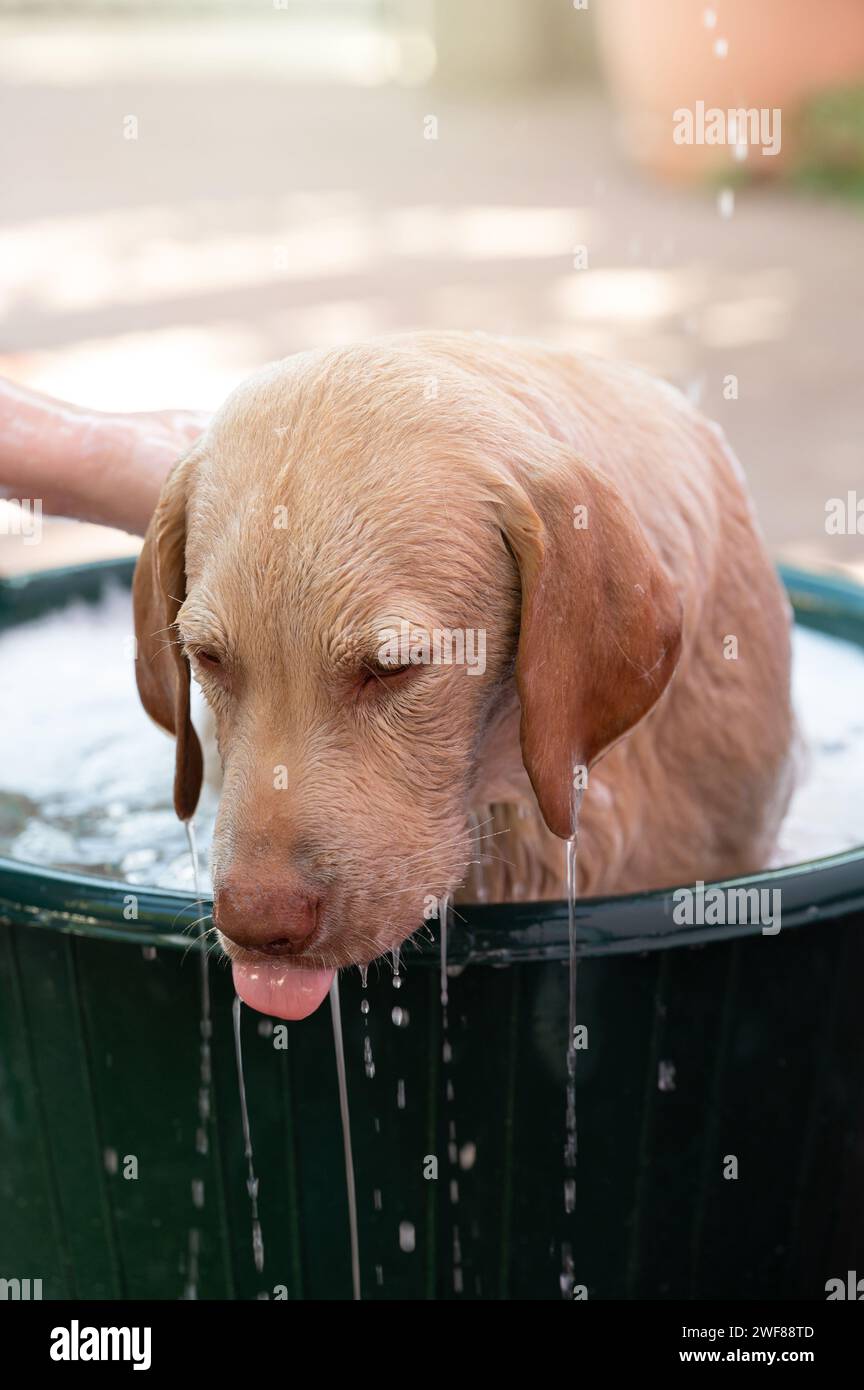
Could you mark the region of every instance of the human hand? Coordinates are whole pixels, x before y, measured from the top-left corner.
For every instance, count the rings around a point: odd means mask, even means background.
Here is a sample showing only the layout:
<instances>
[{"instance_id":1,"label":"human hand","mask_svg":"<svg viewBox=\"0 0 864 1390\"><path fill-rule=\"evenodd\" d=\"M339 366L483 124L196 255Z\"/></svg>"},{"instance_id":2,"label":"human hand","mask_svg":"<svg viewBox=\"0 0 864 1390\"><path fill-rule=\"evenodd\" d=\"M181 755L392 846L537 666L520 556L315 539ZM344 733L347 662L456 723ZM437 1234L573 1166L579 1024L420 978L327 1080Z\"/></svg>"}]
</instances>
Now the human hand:
<instances>
[{"instance_id":1,"label":"human hand","mask_svg":"<svg viewBox=\"0 0 864 1390\"><path fill-rule=\"evenodd\" d=\"M143 535L168 472L206 427L208 417L203 413L179 410L123 414L92 411L34 393L0 377L0 495L23 500L40 500L44 513L77 518Z\"/></svg>"}]
</instances>

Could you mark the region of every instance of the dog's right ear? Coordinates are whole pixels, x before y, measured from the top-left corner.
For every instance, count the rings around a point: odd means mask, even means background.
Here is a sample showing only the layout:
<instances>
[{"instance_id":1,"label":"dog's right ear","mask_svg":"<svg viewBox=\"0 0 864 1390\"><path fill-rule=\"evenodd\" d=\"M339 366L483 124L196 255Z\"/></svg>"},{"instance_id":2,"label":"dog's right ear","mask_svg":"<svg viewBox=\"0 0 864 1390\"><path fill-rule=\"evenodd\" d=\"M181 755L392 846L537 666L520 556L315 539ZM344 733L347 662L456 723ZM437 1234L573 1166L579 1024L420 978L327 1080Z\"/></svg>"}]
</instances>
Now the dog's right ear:
<instances>
[{"instance_id":1,"label":"dog's right ear","mask_svg":"<svg viewBox=\"0 0 864 1390\"><path fill-rule=\"evenodd\" d=\"M501 528L519 569L522 597L516 675L521 711L522 757L547 826L560 838L569 838L576 830L573 802L573 769L591 766L653 708L672 678L682 644L682 607L676 588L628 504L608 478L563 447L538 440L534 449L547 448L545 466L512 463L506 481L497 485Z\"/></svg>"},{"instance_id":2,"label":"dog's right ear","mask_svg":"<svg viewBox=\"0 0 864 1390\"><path fill-rule=\"evenodd\" d=\"M190 456L177 463L166 481L145 538L133 579L133 603L136 645L136 681L143 706L154 721L176 738L174 800L175 812L181 820L191 819L199 799L203 770L202 751L190 717L190 666L180 647L175 625L177 614L186 596L185 548L186 544L186 510L190 479L195 461Z\"/></svg>"}]
</instances>

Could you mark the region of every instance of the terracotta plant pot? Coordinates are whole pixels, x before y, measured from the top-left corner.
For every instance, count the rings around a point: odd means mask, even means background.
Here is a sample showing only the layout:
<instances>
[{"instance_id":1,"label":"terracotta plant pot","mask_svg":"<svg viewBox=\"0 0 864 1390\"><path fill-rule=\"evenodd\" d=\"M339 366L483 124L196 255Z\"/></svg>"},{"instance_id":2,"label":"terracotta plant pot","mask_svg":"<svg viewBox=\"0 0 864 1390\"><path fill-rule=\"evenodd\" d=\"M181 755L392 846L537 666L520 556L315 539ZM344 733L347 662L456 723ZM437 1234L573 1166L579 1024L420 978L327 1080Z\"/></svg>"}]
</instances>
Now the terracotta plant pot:
<instances>
[{"instance_id":1,"label":"terracotta plant pot","mask_svg":"<svg viewBox=\"0 0 864 1390\"><path fill-rule=\"evenodd\" d=\"M749 139L745 156L739 139L738 157L745 157L747 170L757 175L772 174L795 158L797 119L808 96L864 77L864 2L855 0L717 0L709 5L700 0L605 0L596 13L601 55L620 118L623 141L631 158L661 176L699 180L735 167L737 127L728 121L728 111L743 109L761 112L759 140ZM722 133L725 120L726 136L722 143L709 143Z\"/></svg>"}]
</instances>

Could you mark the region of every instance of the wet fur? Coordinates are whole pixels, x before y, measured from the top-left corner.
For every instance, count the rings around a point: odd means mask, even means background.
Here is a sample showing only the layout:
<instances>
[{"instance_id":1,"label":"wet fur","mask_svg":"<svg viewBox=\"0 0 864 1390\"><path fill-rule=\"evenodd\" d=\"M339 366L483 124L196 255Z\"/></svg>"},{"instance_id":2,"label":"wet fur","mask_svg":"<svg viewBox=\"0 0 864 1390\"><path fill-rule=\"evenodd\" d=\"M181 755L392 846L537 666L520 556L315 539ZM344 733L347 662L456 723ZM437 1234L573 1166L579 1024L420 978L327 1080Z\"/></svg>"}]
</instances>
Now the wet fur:
<instances>
[{"instance_id":1,"label":"wet fur","mask_svg":"<svg viewBox=\"0 0 864 1390\"><path fill-rule=\"evenodd\" d=\"M284 863L327 891L327 920L306 965L367 961L416 931L429 897L541 898L562 896L571 757L592 764L580 820L579 891L617 893L745 873L767 864L792 786L788 606L762 545L739 470L720 433L668 387L628 367L480 335L418 334L290 358L260 373L234 393L168 483L136 575L139 684L148 711L176 735L188 719L188 670L197 649L216 646L230 655L231 688L198 671L216 719L224 776L214 847L214 887L229 867L255 881L277 878ZM401 615L428 627L485 628L488 664L482 677L456 667L422 667L397 691L357 689L365 635ZM177 805L187 815L200 780L191 733L178 750ZM574 532L571 507L590 496L589 537ZM276 767L287 768L287 791L273 787ZM738 638L738 659L723 655L728 636Z\"/></svg>"}]
</instances>

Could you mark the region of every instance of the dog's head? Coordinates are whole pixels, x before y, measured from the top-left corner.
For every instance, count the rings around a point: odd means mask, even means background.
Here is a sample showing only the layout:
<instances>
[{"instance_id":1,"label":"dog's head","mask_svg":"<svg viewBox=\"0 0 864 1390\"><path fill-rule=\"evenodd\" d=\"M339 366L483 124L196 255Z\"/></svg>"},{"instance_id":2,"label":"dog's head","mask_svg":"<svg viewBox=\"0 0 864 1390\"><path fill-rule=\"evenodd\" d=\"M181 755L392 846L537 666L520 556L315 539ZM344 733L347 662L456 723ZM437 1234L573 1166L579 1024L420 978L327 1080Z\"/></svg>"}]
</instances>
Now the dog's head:
<instances>
[{"instance_id":1,"label":"dog's head","mask_svg":"<svg viewBox=\"0 0 864 1390\"><path fill-rule=\"evenodd\" d=\"M469 809L511 770L488 765L509 723L520 728L521 758L548 826L561 838L571 834L573 766L590 765L652 708L672 674L680 642L679 602L635 518L612 486L545 431L523 404L481 373L411 346L377 346L291 359L256 377L231 397L203 438L170 475L148 532L134 584L138 687L147 712L177 739L174 800L180 818L192 816L201 785L202 760L189 712L190 673L199 681L215 714L224 780L213 854L214 914L243 996L268 1012L298 1017L320 1003L335 967L369 961L403 941L462 879L474 851Z\"/></svg>"}]
</instances>

